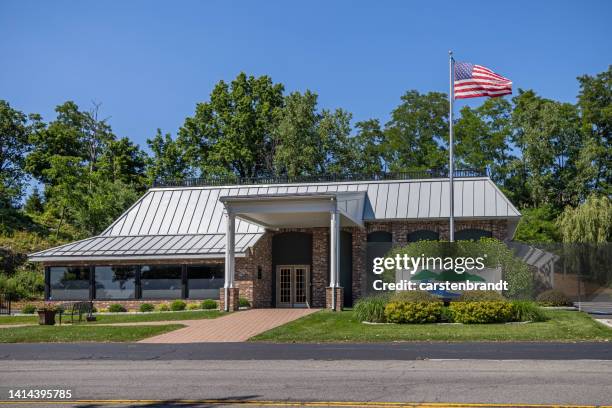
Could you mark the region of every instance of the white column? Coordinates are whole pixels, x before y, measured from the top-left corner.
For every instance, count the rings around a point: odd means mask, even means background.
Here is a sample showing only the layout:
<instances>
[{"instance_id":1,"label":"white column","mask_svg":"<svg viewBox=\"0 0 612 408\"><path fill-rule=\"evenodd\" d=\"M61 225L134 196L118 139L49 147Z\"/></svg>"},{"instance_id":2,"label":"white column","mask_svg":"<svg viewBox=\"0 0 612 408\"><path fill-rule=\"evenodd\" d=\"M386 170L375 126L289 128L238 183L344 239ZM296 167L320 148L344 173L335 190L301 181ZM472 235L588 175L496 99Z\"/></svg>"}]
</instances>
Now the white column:
<instances>
[{"instance_id":1,"label":"white column","mask_svg":"<svg viewBox=\"0 0 612 408\"><path fill-rule=\"evenodd\" d=\"M224 285L225 299L224 305L225 311L229 311L229 289L234 287L235 254L235 215L231 211L227 211L226 215L226 237L225 260L225 281Z\"/></svg>"},{"instance_id":2,"label":"white column","mask_svg":"<svg viewBox=\"0 0 612 408\"><path fill-rule=\"evenodd\" d=\"M335 310L336 306L336 301L335 290L339 285L339 240L340 236L339 232L340 222L339 214L336 208L331 211L330 226L330 286L332 289L332 309Z\"/></svg>"}]
</instances>

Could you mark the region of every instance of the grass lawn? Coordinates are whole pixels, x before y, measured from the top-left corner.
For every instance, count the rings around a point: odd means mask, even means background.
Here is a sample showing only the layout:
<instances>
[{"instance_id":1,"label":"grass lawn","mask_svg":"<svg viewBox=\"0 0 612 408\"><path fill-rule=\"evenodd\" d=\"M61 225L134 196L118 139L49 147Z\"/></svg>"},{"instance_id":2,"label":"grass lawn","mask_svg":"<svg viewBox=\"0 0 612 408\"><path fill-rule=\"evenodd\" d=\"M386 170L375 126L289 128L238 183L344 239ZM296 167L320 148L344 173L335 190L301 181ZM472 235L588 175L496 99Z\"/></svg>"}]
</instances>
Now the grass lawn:
<instances>
[{"instance_id":1,"label":"grass lawn","mask_svg":"<svg viewBox=\"0 0 612 408\"><path fill-rule=\"evenodd\" d=\"M0 329L0 343L27 343L50 342L126 342L137 341L149 337L164 333L184 327L183 325L177 324L168 324L170 325L118 327L82 325L68 326L30 326Z\"/></svg>"},{"instance_id":2,"label":"grass lawn","mask_svg":"<svg viewBox=\"0 0 612 408\"><path fill-rule=\"evenodd\" d=\"M249 341L284 342L383 342L406 341L586 341L612 341L612 330L597 322L583 312L555 310L546 312L551 319L542 323L511 324L439 325L441 324L370 325L359 322L352 311L335 312L323 311L315 313L253 337Z\"/></svg>"},{"instance_id":3,"label":"grass lawn","mask_svg":"<svg viewBox=\"0 0 612 408\"><path fill-rule=\"evenodd\" d=\"M38 319L37 315L19 316L14 316L0 315L0 325L19 324L32 324L37 323Z\"/></svg>"},{"instance_id":4,"label":"grass lawn","mask_svg":"<svg viewBox=\"0 0 612 408\"><path fill-rule=\"evenodd\" d=\"M166 312L134 314L119 313L111 315L110 314L98 315L96 322L88 323L84 322L81 324L88 324L105 323L103 324L116 323L143 322L162 321L190 320L201 319L209 319L221 316L224 313L217 310L196 310L194 311ZM30 316L0 316L0 325L17 324L25 324L30 323L35 325L38 321L38 315ZM70 318L63 316L63 322L70 322ZM56 316L56 322L59 322L59 316Z\"/></svg>"}]
</instances>

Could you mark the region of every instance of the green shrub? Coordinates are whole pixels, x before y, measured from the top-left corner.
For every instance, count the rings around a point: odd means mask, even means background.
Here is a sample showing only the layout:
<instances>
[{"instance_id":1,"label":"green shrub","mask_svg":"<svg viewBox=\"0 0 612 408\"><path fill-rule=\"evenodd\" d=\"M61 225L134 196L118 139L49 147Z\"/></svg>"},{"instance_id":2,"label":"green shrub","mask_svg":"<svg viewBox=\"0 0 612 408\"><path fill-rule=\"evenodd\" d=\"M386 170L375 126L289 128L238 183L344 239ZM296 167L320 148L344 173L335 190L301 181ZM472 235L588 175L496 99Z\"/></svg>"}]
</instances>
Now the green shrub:
<instances>
[{"instance_id":1,"label":"green shrub","mask_svg":"<svg viewBox=\"0 0 612 408\"><path fill-rule=\"evenodd\" d=\"M408 302L439 302L440 300L439 298L425 291L418 290L418 291L408 291L398 291L393 293L390 297L389 301Z\"/></svg>"},{"instance_id":2,"label":"green shrub","mask_svg":"<svg viewBox=\"0 0 612 408\"><path fill-rule=\"evenodd\" d=\"M207 310L213 309L217 309L218 307L218 302L212 299L205 299L201 304L201 308Z\"/></svg>"},{"instance_id":3,"label":"green shrub","mask_svg":"<svg viewBox=\"0 0 612 408\"><path fill-rule=\"evenodd\" d=\"M41 271L31 270L21 268L16 271L14 275L10 276L10 277L0 272L0 293L4 293L10 296L12 300L19 300L23 299L28 300L33 300L42 298L44 287L44 275ZM2 261L2 253L0 253L0 264Z\"/></svg>"},{"instance_id":4,"label":"green shrub","mask_svg":"<svg viewBox=\"0 0 612 408\"><path fill-rule=\"evenodd\" d=\"M364 297L358 300L354 308L355 315L356 315L360 322L371 322L380 323L386 321L385 314L385 307L389 300L389 296L382 294Z\"/></svg>"},{"instance_id":5,"label":"green shrub","mask_svg":"<svg viewBox=\"0 0 612 408\"><path fill-rule=\"evenodd\" d=\"M474 290L476 291L464 291L455 301L471 302L492 301L504 301L506 300L503 295L495 291Z\"/></svg>"},{"instance_id":6,"label":"green shrub","mask_svg":"<svg viewBox=\"0 0 612 408\"><path fill-rule=\"evenodd\" d=\"M182 300L174 300L170 305L170 309L173 311L180 311L185 310L186 306L186 302Z\"/></svg>"},{"instance_id":7,"label":"green shrub","mask_svg":"<svg viewBox=\"0 0 612 408\"><path fill-rule=\"evenodd\" d=\"M154 310L154 305L153 305L149 303L142 303L139 307L140 312L150 312Z\"/></svg>"},{"instance_id":8,"label":"green shrub","mask_svg":"<svg viewBox=\"0 0 612 408\"><path fill-rule=\"evenodd\" d=\"M387 321L393 323L433 323L441 320L443 305L441 302L413 302L393 301L386 305L384 313Z\"/></svg>"},{"instance_id":9,"label":"green shrub","mask_svg":"<svg viewBox=\"0 0 612 408\"><path fill-rule=\"evenodd\" d=\"M515 315L513 306L510 302L488 301L482 301L478 302L452 302L448 309L454 322L467 324L476 323L502 323L512 321Z\"/></svg>"},{"instance_id":10,"label":"green shrub","mask_svg":"<svg viewBox=\"0 0 612 408\"><path fill-rule=\"evenodd\" d=\"M35 313L37 309L35 305L31 304L25 304L21 309L21 313L28 314L33 314Z\"/></svg>"},{"instance_id":11,"label":"green shrub","mask_svg":"<svg viewBox=\"0 0 612 408\"><path fill-rule=\"evenodd\" d=\"M513 301L511 302L514 314L513 320L521 322L522 321L526 321L539 322L547 320L547 317L545 313L535 302L529 301Z\"/></svg>"},{"instance_id":12,"label":"green shrub","mask_svg":"<svg viewBox=\"0 0 612 408\"><path fill-rule=\"evenodd\" d=\"M157 306L157 310L161 312L170 311L170 306L166 303L162 303Z\"/></svg>"},{"instance_id":13,"label":"green shrub","mask_svg":"<svg viewBox=\"0 0 612 408\"><path fill-rule=\"evenodd\" d=\"M556 307L565 306L571 306L572 302L569 297L565 295L562 291L553 289L542 292L538 295L536 299L538 304L542 306Z\"/></svg>"},{"instance_id":14,"label":"green shrub","mask_svg":"<svg viewBox=\"0 0 612 408\"><path fill-rule=\"evenodd\" d=\"M248 299L241 297L239 299L239 307L245 307L247 308L251 306L251 305Z\"/></svg>"},{"instance_id":15,"label":"green shrub","mask_svg":"<svg viewBox=\"0 0 612 408\"><path fill-rule=\"evenodd\" d=\"M127 312L127 310L123 305L114 303L116 304L111 304L108 309L109 312L114 313L118 313Z\"/></svg>"},{"instance_id":16,"label":"green shrub","mask_svg":"<svg viewBox=\"0 0 612 408\"><path fill-rule=\"evenodd\" d=\"M200 309L200 305L196 303L189 303L187 306L187 310L196 310Z\"/></svg>"}]
</instances>

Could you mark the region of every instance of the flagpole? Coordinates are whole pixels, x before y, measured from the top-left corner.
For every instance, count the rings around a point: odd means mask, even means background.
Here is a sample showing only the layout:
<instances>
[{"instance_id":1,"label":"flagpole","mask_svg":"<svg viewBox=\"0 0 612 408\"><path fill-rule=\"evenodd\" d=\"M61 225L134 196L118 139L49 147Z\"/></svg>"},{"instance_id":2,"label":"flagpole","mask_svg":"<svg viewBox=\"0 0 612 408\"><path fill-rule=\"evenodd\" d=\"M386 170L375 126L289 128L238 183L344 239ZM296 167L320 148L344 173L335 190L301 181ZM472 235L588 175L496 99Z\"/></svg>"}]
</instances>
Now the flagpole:
<instances>
[{"instance_id":1,"label":"flagpole","mask_svg":"<svg viewBox=\"0 0 612 408\"><path fill-rule=\"evenodd\" d=\"M449 177L450 197L449 236L449 241L454 243L454 184L453 180L454 176L454 165L453 142L453 125L454 91L454 65L453 52L449 50L449 126Z\"/></svg>"}]
</instances>

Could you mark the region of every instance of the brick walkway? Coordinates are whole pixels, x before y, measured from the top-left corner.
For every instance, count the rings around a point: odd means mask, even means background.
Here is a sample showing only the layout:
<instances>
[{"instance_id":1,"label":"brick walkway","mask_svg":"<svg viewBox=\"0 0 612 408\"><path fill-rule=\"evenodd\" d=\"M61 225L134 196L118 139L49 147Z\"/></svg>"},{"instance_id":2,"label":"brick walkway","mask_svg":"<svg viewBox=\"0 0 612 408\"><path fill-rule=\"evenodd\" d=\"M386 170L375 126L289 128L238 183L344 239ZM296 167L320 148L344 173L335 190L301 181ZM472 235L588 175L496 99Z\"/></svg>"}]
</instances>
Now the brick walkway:
<instances>
[{"instance_id":1,"label":"brick walkway","mask_svg":"<svg viewBox=\"0 0 612 408\"><path fill-rule=\"evenodd\" d=\"M140 343L189 343L212 342L242 342L258 334L315 312L320 309L253 309L237 312L218 318L187 321L179 322L188 326L165 334L141 340ZM173 322L163 322L168 324Z\"/></svg>"}]
</instances>

